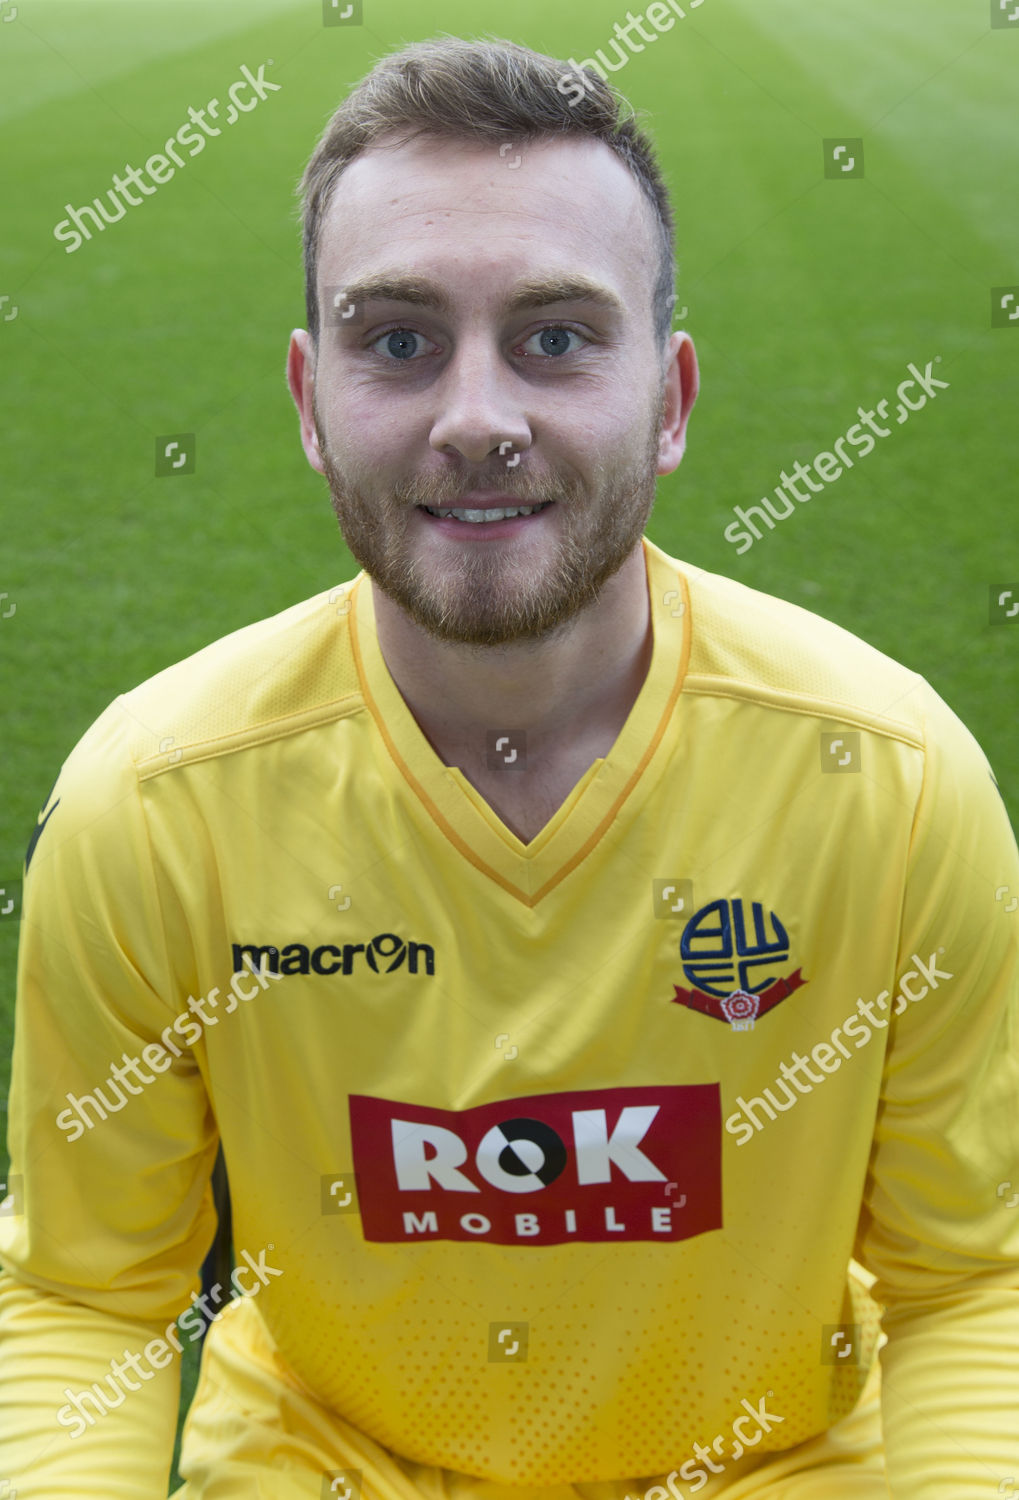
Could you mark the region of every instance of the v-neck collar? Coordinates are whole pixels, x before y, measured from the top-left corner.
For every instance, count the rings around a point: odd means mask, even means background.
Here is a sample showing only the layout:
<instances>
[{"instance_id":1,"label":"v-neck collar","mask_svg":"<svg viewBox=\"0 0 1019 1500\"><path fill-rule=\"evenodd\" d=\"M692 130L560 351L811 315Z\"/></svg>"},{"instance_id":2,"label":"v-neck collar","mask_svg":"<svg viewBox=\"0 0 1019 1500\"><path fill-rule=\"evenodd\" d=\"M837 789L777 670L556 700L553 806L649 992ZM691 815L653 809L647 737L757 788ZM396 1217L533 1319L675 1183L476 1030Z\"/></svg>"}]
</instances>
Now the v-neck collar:
<instances>
[{"instance_id":1,"label":"v-neck collar","mask_svg":"<svg viewBox=\"0 0 1019 1500\"><path fill-rule=\"evenodd\" d=\"M671 723L689 658L690 614L687 582L672 560L644 536L643 545L653 636L652 656L646 678L608 756L596 759L542 830L526 845L511 831L457 767L446 767L423 733L390 674L378 641L371 579L362 571L352 585L351 641L365 701L393 761L412 794L448 841L472 866L528 906L534 906L592 851L617 817L632 817L643 800L641 781Z\"/></svg>"}]
</instances>

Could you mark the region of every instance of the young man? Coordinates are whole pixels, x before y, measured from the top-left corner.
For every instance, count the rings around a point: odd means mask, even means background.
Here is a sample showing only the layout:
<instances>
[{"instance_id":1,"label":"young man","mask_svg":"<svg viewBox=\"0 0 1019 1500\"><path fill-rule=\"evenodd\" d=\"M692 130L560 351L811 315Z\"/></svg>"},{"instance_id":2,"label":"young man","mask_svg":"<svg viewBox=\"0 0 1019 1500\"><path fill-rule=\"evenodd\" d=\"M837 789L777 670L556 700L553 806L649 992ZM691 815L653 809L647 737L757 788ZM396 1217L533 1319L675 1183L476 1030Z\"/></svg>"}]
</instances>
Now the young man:
<instances>
[{"instance_id":1,"label":"young man","mask_svg":"<svg viewBox=\"0 0 1019 1500\"><path fill-rule=\"evenodd\" d=\"M672 218L650 147L597 78L511 44L447 41L417 45L379 64L332 120L304 176L309 329L292 335L288 372L308 461L327 477L342 531L363 572L348 584L230 636L116 701L72 753L43 812L28 863L11 1114L16 1201L3 1223L4 1397L18 1416L0 1465L26 1495L143 1497L165 1490L176 1398L175 1345L211 1323L181 1458L185 1500L246 1496L590 1500L724 1494L727 1500L954 1500L1018 1485L1017 940L994 890L1019 884L1016 846L985 757L924 681L826 621L671 558L643 537L659 476L679 465L698 377L691 339L671 330ZM213 1229L208 1176L220 1140L231 1187L239 1298L221 1310L194 1297Z\"/></svg>"}]
</instances>

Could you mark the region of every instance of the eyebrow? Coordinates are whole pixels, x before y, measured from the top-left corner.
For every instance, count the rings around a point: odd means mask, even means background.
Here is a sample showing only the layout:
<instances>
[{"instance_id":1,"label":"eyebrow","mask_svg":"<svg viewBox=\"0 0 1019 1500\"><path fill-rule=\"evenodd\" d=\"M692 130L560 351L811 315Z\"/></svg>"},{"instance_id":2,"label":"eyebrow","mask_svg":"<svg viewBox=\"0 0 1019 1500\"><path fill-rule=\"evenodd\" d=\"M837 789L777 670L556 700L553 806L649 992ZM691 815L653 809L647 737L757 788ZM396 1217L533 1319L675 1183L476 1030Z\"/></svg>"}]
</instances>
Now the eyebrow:
<instances>
[{"instance_id":1,"label":"eyebrow","mask_svg":"<svg viewBox=\"0 0 1019 1500\"><path fill-rule=\"evenodd\" d=\"M582 276L549 276L517 282L505 302L505 310L511 313L561 302L588 302L619 315L625 315L626 309L620 298L609 288ZM427 279L408 275L380 273L368 276L343 287L345 301L354 305L377 301L394 301L432 309L447 315L453 311L453 301L442 285Z\"/></svg>"}]
</instances>

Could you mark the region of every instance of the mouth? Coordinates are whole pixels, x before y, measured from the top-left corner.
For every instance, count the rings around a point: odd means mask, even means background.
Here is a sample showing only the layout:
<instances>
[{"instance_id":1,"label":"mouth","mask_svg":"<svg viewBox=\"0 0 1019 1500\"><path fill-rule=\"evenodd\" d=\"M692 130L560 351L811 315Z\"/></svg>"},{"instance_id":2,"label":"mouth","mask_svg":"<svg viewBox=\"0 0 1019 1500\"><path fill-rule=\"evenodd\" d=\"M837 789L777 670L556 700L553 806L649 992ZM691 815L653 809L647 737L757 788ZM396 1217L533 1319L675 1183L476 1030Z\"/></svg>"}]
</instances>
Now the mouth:
<instances>
[{"instance_id":1,"label":"mouth","mask_svg":"<svg viewBox=\"0 0 1019 1500\"><path fill-rule=\"evenodd\" d=\"M439 520L450 520L469 525L483 526L506 520L530 517L547 509L554 502L543 502L532 506L499 506L487 505L483 507L459 508L435 508L424 506L418 508Z\"/></svg>"}]
</instances>

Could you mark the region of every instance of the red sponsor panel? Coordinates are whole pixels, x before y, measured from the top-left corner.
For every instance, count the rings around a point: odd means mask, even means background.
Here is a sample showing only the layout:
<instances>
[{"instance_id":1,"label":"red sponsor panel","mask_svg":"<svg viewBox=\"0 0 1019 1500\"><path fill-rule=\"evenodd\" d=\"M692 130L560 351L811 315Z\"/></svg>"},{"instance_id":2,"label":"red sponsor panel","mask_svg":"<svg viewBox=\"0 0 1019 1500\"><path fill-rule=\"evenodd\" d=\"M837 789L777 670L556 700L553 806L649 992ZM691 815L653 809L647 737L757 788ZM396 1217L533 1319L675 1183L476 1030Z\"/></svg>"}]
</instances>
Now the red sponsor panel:
<instances>
[{"instance_id":1,"label":"red sponsor panel","mask_svg":"<svg viewBox=\"0 0 1019 1500\"><path fill-rule=\"evenodd\" d=\"M502 1244L558 1245L569 1241L680 1240L722 1227L720 1088L718 1084L620 1087L521 1097L454 1111L355 1094L349 1100L354 1165L364 1237L371 1241L486 1240Z\"/></svg>"}]
</instances>

